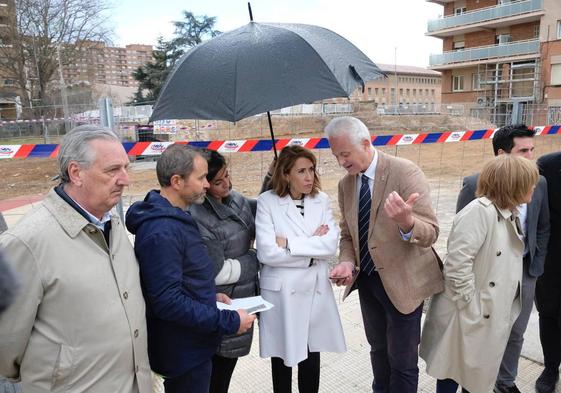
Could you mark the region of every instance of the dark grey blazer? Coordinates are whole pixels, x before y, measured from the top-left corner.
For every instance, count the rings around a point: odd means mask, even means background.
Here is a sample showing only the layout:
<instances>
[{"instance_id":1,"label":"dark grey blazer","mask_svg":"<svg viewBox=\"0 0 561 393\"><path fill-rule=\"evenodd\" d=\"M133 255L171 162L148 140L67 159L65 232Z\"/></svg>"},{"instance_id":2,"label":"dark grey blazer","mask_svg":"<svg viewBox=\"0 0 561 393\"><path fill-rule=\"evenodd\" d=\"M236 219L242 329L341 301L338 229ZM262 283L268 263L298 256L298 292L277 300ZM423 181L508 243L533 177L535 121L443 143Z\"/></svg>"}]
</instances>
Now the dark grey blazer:
<instances>
[{"instance_id":1,"label":"dark grey blazer","mask_svg":"<svg viewBox=\"0 0 561 393\"><path fill-rule=\"evenodd\" d=\"M547 256L545 262L545 271L542 277L538 279L536 287L536 305L541 317L547 317L560 318L561 314L561 288L560 284L561 278L561 152L555 152L543 156L538 159L538 165L540 169L540 173L547 179L548 188L551 230L550 233L550 239Z\"/></svg>"},{"instance_id":2,"label":"dark grey blazer","mask_svg":"<svg viewBox=\"0 0 561 393\"><path fill-rule=\"evenodd\" d=\"M528 205L526 223L527 237L526 241L530 258L528 274L533 277L538 277L544 272L544 264L550 232L549 209L548 201L547 184L546 179L541 175L539 181L536 187L531 201ZM470 202L475 198L476 187L479 173L464 178L462 188L458 196L457 203L456 212L460 211Z\"/></svg>"}]
</instances>

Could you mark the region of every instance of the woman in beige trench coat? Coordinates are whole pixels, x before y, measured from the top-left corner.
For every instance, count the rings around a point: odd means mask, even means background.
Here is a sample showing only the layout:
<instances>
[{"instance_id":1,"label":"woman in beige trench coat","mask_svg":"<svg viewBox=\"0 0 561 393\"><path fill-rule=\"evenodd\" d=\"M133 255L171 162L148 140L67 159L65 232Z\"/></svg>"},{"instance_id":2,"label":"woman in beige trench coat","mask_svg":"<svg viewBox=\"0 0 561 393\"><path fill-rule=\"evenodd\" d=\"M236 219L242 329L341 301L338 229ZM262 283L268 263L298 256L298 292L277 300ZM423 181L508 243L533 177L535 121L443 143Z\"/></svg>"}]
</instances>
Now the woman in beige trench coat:
<instances>
[{"instance_id":1,"label":"woman in beige trench coat","mask_svg":"<svg viewBox=\"0 0 561 393\"><path fill-rule=\"evenodd\" d=\"M538 179L538 170L534 163L528 160L510 155L502 155L485 164L479 179L476 193L478 197L455 216L448 240L448 252L444 265L445 290L434 296L426 317L421 340L420 355L427 363L427 373L437 379L437 393L456 392L458 384L471 393L489 393L493 387L512 326L520 311L520 296L524 245L517 224L517 205L529 202Z\"/></svg>"}]
</instances>

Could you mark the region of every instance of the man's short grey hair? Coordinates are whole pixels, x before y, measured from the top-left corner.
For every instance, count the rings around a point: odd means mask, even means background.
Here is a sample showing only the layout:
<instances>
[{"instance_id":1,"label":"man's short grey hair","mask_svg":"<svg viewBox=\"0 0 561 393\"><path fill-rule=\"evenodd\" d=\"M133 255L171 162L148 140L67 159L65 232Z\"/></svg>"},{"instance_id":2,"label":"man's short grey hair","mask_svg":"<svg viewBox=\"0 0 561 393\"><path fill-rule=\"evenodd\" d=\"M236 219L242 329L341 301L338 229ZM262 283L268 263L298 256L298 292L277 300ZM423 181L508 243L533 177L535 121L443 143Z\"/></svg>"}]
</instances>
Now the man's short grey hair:
<instances>
[{"instance_id":1,"label":"man's short grey hair","mask_svg":"<svg viewBox=\"0 0 561 393\"><path fill-rule=\"evenodd\" d=\"M365 124L360 120L354 117L348 116L333 118L325 128L325 134L328 139L334 137L343 135L347 135L352 144L359 145L364 140L371 141L371 136L369 131Z\"/></svg>"},{"instance_id":2,"label":"man's short grey hair","mask_svg":"<svg viewBox=\"0 0 561 393\"><path fill-rule=\"evenodd\" d=\"M118 136L110 129L95 125L83 125L74 128L63 137L58 154L59 174L62 183L70 183L70 178L68 172L69 165L73 161L77 162L81 166L85 168L89 167L95 160L95 155L90 145L91 141L100 139L120 142Z\"/></svg>"},{"instance_id":3,"label":"man's short grey hair","mask_svg":"<svg viewBox=\"0 0 561 393\"><path fill-rule=\"evenodd\" d=\"M193 171L195 157L200 156L204 158L203 152L198 149L181 144L172 144L163 153L158 160L156 168L157 179L161 187L169 187L171 184L171 180L172 176L177 175L187 178L190 176Z\"/></svg>"}]
</instances>

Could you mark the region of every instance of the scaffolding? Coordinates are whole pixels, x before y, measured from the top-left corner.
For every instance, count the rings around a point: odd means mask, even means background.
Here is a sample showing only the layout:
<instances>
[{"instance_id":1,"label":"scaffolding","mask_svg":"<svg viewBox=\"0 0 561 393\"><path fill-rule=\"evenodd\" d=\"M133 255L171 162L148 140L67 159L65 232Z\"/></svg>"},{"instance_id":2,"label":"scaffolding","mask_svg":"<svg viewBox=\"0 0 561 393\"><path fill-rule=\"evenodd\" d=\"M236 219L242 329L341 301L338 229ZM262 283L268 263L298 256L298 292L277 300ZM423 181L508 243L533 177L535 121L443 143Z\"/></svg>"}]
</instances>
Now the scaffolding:
<instances>
[{"instance_id":1,"label":"scaffolding","mask_svg":"<svg viewBox=\"0 0 561 393\"><path fill-rule=\"evenodd\" d=\"M482 64L478 64L476 87L480 92L475 110L481 117L485 117L498 126L516 123L524 123L531 124L533 119L528 119L528 107L532 107L541 100L540 78L540 63L538 59L523 61L512 61Z\"/></svg>"}]
</instances>

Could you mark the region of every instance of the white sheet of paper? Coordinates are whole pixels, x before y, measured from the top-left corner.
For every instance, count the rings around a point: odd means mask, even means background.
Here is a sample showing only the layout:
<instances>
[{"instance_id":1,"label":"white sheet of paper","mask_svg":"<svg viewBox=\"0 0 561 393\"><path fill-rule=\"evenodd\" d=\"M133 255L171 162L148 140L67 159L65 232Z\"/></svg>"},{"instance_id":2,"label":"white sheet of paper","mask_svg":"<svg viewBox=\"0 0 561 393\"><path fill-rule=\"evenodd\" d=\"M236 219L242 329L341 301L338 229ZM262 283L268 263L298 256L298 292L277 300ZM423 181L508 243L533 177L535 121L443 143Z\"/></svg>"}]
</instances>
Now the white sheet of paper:
<instances>
[{"instance_id":1,"label":"white sheet of paper","mask_svg":"<svg viewBox=\"0 0 561 393\"><path fill-rule=\"evenodd\" d=\"M223 310L232 310L245 309L249 314L253 314L257 312L262 312L270 309L275 306L269 302L265 300L260 296L255 296L253 297L248 297L244 298L232 299L232 304L230 305L221 302L217 302L218 309Z\"/></svg>"}]
</instances>

